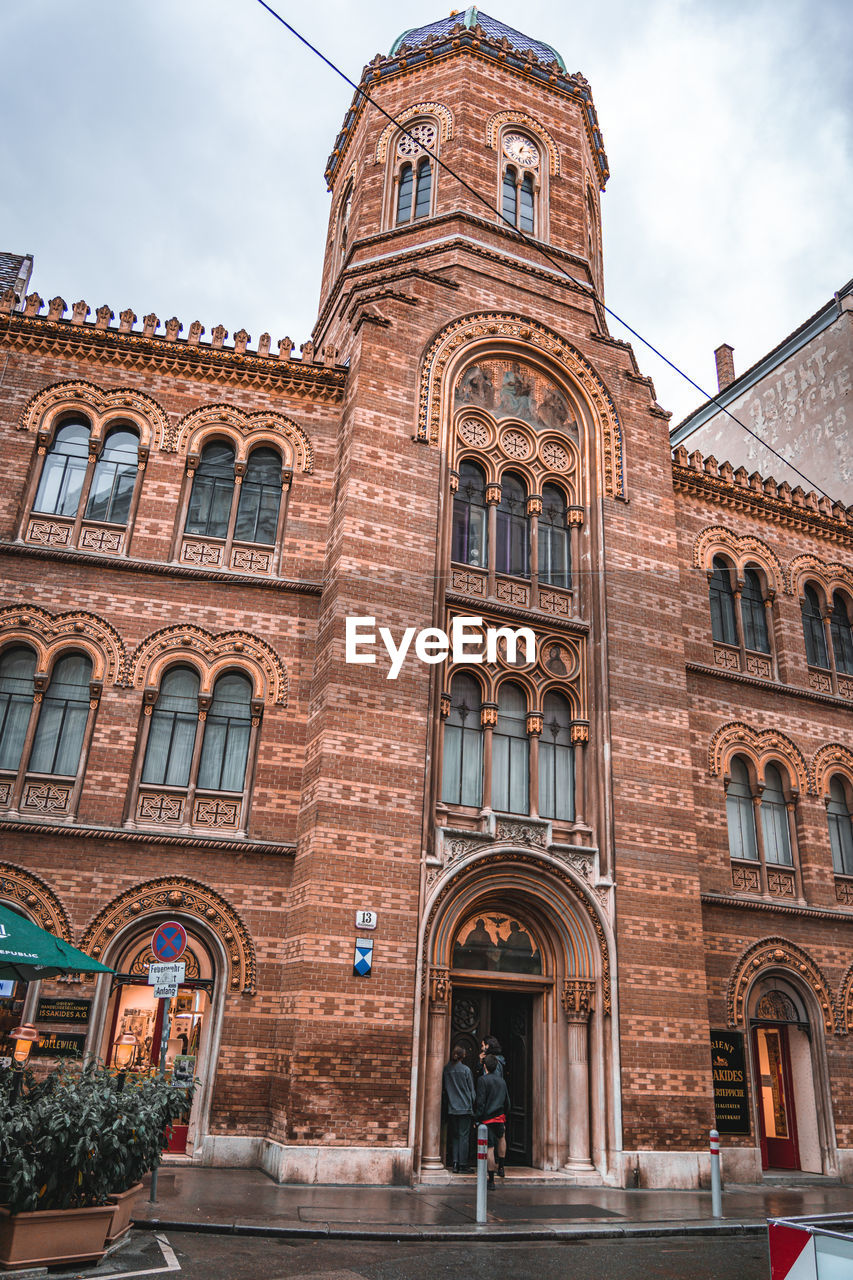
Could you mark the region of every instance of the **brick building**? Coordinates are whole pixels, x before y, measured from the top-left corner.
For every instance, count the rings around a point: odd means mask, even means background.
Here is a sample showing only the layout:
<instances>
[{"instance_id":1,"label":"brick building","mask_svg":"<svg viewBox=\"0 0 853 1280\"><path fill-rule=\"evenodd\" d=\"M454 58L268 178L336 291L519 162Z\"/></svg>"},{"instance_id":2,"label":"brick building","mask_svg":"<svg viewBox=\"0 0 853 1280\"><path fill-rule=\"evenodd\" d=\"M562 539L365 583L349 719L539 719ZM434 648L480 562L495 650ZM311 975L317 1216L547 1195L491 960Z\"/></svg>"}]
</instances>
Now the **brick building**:
<instances>
[{"instance_id":1,"label":"brick building","mask_svg":"<svg viewBox=\"0 0 853 1280\"><path fill-rule=\"evenodd\" d=\"M609 172L589 86L550 48L472 9L406 34L365 69L362 83L392 120L357 93L326 168L332 203L317 326L296 360L291 345L190 324L75 304L2 296L4 486L0 519L5 598L0 614L0 897L116 968L116 983L72 986L86 1048L108 1059L119 1031L135 1034L139 1064L151 1063L162 1022L145 980L154 928L175 918L189 933L186 982L169 1007L169 1054L202 1080L182 1141L198 1163L258 1163L283 1180L444 1179L440 1069L457 1043L474 1059L484 1033L502 1039L511 1083L510 1160L586 1182L696 1186L717 1101L729 1176L758 1179L765 1165L851 1175L849 926L853 920L851 518L846 508L670 446L667 417L627 345L610 337L604 320L599 198ZM396 646L407 629L426 630L393 679L380 627ZM524 239L439 165L436 156L503 212ZM373 940L371 976L355 972L356 938ZM440 640L457 623L469 638L454 660ZM502 628L528 629L536 643L514 646ZM30 990L24 1015L52 1015Z\"/></svg>"}]
</instances>

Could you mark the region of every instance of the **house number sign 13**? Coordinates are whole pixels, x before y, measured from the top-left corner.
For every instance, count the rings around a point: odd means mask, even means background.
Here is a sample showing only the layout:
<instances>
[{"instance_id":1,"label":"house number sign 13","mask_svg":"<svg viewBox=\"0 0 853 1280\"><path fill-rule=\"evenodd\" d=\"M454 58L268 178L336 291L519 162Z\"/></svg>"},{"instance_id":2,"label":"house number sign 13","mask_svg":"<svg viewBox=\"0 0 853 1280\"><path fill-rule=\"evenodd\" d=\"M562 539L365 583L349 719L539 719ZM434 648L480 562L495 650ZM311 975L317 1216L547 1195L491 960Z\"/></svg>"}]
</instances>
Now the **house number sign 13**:
<instances>
[{"instance_id":1,"label":"house number sign 13","mask_svg":"<svg viewBox=\"0 0 853 1280\"><path fill-rule=\"evenodd\" d=\"M363 909L356 912L356 928L370 930L375 929L377 925L377 914L374 910Z\"/></svg>"}]
</instances>

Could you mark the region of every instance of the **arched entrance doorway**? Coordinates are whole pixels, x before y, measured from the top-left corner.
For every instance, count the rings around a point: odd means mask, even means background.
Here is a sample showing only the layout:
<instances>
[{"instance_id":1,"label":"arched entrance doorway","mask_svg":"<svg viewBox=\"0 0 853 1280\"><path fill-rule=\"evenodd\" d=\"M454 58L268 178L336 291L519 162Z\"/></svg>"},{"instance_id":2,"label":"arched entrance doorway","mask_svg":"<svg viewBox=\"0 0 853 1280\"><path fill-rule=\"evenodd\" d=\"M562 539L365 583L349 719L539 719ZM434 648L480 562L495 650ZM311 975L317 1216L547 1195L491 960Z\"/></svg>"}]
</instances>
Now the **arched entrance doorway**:
<instances>
[{"instance_id":1,"label":"arched entrance doorway","mask_svg":"<svg viewBox=\"0 0 853 1280\"><path fill-rule=\"evenodd\" d=\"M750 1046L752 1057L752 1072L762 1168L823 1172L821 1129L813 1057L812 1025L803 996L795 984L777 973L763 977L753 985L749 999Z\"/></svg>"},{"instance_id":2,"label":"arched entrance doorway","mask_svg":"<svg viewBox=\"0 0 853 1280\"><path fill-rule=\"evenodd\" d=\"M133 932L110 961L116 970L99 1051L100 1058L107 1064L114 1063L116 1039L122 1034L132 1034L137 1042L129 1070L150 1071L159 1069L162 1042L166 1044L165 1075L176 1082L188 1082L209 1074L208 1056L210 1041L209 1027L216 980L216 965L208 944L191 921L186 921L188 942L181 960L185 967L185 979L174 998L155 999L153 987L148 983L148 971L155 958L151 949L151 936L159 921L145 921L144 933ZM186 1152L192 1114L188 1111L172 1127L167 1150L179 1154Z\"/></svg>"},{"instance_id":3,"label":"arched entrance doorway","mask_svg":"<svg viewBox=\"0 0 853 1280\"><path fill-rule=\"evenodd\" d=\"M427 909L424 1051L421 1068L421 1177L446 1176L441 1123L442 1070L456 1044L462 1045L471 1066L479 1066L480 1039L492 1034L502 1041L512 1108L508 1138L508 1161L547 1170L561 1170L581 1181L597 1182L609 1172L618 1143L615 1120L618 1073L611 1031L610 930L592 896L567 868L545 854L509 850L475 855L441 877Z\"/></svg>"}]
</instances>

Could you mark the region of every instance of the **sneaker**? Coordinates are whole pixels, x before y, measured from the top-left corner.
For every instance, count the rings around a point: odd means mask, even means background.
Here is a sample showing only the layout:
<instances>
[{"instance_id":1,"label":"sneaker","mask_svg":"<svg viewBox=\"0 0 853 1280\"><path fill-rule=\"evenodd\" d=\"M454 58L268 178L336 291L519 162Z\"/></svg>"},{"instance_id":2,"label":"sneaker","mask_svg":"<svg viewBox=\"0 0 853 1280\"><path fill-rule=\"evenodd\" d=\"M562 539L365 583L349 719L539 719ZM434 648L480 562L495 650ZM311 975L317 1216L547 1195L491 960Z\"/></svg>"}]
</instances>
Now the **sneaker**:
<instances>
[{"instance_id":1,"label":"sneaker","mask_svg":"<svg viewBox=\"0 0 853 1280\"><path fill-rule=\"evenodd\" d=\"M487 1180L487 1187L494 1190L495 1184L495 1176L494 1172L489 1172Z\"/></svg>"},{"instance_id":2,"label":"sneaker","mask_svg":"<svg viewBox=\"0 0 853 1280\"><path fill-rule=\"evenodd\" d=\"M498 1166L497 1171L497 1175L501 1178L505 1178L505 1172L504 1161L500 1160Z\"/></svg>"}]
</instances>

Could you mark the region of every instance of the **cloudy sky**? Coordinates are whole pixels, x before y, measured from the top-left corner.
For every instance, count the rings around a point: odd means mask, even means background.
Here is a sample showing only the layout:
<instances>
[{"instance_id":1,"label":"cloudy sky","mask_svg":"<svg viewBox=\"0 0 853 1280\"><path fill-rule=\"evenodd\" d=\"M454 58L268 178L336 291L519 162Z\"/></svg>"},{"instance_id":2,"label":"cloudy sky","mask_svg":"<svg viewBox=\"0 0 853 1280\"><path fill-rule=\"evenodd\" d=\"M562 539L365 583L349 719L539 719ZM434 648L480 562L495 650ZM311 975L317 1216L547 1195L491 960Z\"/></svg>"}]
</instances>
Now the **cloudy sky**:
<instances>
[{"instance_id":1,"label":"cloudy sky","mask_svg":"<svg viewBox=\"0 0 853 1280\"><path fill-rule=\"evenodd\" d=\"M156 314L214 325L306 341L314 322L329 201L322 173L352 91L252 0L3 0L0 10L4 73L0 80L0 248L35 254L34 288L43 296ZM557 47L571 72L579 69L591 82L612 173L603 201L607 304L705 388L715 390L713 347L729 341L741 372L823 304L853 273L852 26L848 0L562 0L489 0L490 14ZM446 15L452 6L431 6L424 0L328 0L314 7L281 0L278 10L355 80L376 51L386 53L399 32ZM680 420L702 397L635 341L639 363L656 381L659 400Z\"/></svg>"}]
</instances>

